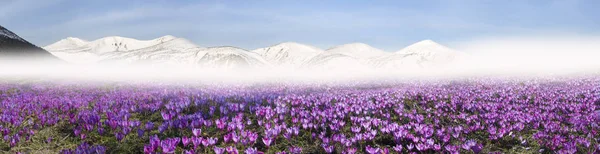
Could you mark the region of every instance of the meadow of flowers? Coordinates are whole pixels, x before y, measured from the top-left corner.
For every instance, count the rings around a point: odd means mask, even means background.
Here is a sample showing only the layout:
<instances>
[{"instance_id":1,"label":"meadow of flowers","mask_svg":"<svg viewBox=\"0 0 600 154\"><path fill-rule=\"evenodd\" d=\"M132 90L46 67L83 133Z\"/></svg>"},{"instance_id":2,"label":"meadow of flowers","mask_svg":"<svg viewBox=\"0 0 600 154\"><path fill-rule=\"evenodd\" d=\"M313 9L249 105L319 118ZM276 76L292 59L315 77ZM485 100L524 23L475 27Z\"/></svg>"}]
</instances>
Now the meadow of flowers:
<instances>
[{"instance_id":1,"label":"meadow of flowers","mask_svg":"<svg viewBox=\"0 0 600 154\"><path fill-rule=\"evenodd\" d=\"M600 78L579 78L574 79L539 79L517 80L476 79L449 81L421 81L371 84L367 83L348 85L317 85L267 84L228 86L207 85L197 86L142 84L115 84L93 85L58 83L0 83L0 150L12 153L227 153L371 153L600 153Z\"/></svg>"}]
</instances>

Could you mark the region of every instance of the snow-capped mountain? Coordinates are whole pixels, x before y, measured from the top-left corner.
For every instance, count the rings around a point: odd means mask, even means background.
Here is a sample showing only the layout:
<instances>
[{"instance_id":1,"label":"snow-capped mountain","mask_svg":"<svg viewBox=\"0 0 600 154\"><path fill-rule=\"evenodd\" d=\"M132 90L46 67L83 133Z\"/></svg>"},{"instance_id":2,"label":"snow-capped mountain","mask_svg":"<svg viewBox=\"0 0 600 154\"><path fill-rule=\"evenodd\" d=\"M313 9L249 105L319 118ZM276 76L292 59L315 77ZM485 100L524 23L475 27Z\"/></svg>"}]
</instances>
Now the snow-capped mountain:
<instances>
[{"instance_id":1,"label":"snow-capped mountain","mask_svg":"<svg viewBox=\"0 0 600 154\"><path fill-rule=\"evenodd\" d=\"M379 57L372 59L371 62L372 65L377 68L388 69L418 69L432 67L442 67L450 65L454 62L460 58L464 57L466 54L456 51L444 46L437 43L431 40L424 40L413 44L398 51L391 55Z\"/></svg>"},{"instance_id":2,"label":"snow-capped mountain","mask_svg":"<svg viewBox=\"0 0 600 154\"><path fill-rule=\"evenodd\" d=\"M439 44L431 40L425 40L416 43L404 48L396 53L399 54L415 54L421 56L426 59L430 61L434 61L445 62L452 60L455 57L459 55L460 53L449 48L445 46Z\"/></svg>"},{"instance_id":3,"label":"snow-capped mountain","mask_svg":"<svg viewBox=\"0 0 600 154\"><path fill-rule=\"evenodd\" d=\"M320 54L314 57L303 66L310 68L336 69L350 69L348 68L357 69L363 69L368 68L368 59L387 55L391 54L381 50L373 47L363 43L352 43L338 46L331 48Z\"/></svg>"},{"instance_id":4,"label":"snow-capped mountain","mask_svg":"<svg viewBox=\"0 0 600 154\"><path fill-rule=\"evenodd\" d=\"M276 45L264 48L255 49L252 52L256 53L266 60L266 61L275 66L284 67L289 67L296 68L300 66L308 61L315 56L324 52L321 49L314 47L306 45L293 42L287 42L281 43Z\"/></svg>"},{"instance_id":5,"label":"snow-capped mountain","mask_svg":"<svg viewBox=\"0 0 600 154\"><path fill-rule=\"evenodd\" d=\"M53 54L68 61L79 63L114 62L129 64L139 63L160 64L180 64L196 66L204 68L260 68L269 67L289 69L321 69L330 70L381 69L397 70L420 69L436 67L444 67L460 59L464 54L429 40L420 41L396 52L386 52L363 43L353 43L336 46L324 51L318 48L293 42L282 43L272 46L248 51L244 49L230 46L202 48L185 39L168 35L157 39L147 40L142 40L113 36L90 41L70 37L45 47Z\"/></svg>"},{"instance_id":6,"label":"snow-capped mountain","mask_svg":"<svg viewBox=\"0 0 600 154\"><path fill-rule=\"evenodd\" d=\"M83 46L90 42L77 38L69 37L65 39L64 39L52 44L45 47L43 48L54 50L52 51L62 50L66 50L75 48Z\"/></svg>"},{"instance_id":7,"label":"snow-capped mountain","mask_svg":"<svg viewBox=\"0 0 600 154\"><path fill-rule=\"evenodd\" d=\"M0 59L5 60L23 59L38 60L44 60L57 61L58 59L47 51L27 41L11 31L7 29L0 25Z\"/></svg>"},{"instance_id":8,"label":"snow-capped mountain","mask_svg":"<svg viewBox=\"0 0 600 154\"><path fill-rule=\"evenodd\" d=\"M89 42L85 41L81 39L75 38L70 37L59 41L53 44L49 45L44 48L52 52L81 52L83 51L92 53L99 54L118 51L130 51L149 47L153 46L158 45L177 38L173 36L168 35L156 39L150 40L138 40L130 38L115 36L106 37L96 40Z\"/></svg>"},{"instance_id":9,"label":"snow-capped mountain","mask_svg":"<svg viewBox=\"0 0 600 154\"><path fill-rule=\"evenodd\" d=\"M81 39L71 37L66 39L61 40L44 48L48 50L53 54L61 58L74 63L95 63L100 61L104 61L133 63L140 62L166 62L175 61L184 63L189 61L183 60L189 56L197 53L197 51L203 49L185 39L179 38L168 35L152 40L139 40L128 38L115 36L102 38L94 41L89 42Z\"/></svg>"},{"instance_id":10,"label":"snow-capped mountain","mask_svg":"<svg viewBox=\"0 0 600 154\"><path fill-rule=\"evenodd\" d=\"M208 68L257 68L269 66L269 63L266 61L259 55L253 52L247 51L243 49L235 47L211 47L198 52L196 57L200 58L195 62L203 67Z\"/></svg>"},{"instance_id":11,"label":"snow-capped mountain","mask_svg":"<svg viewBox=\"0 0 600 154\"><path fill-rule=\"evenodd\" d=\"M3 41L11 39L14 40L22 42L28 42L11 31L1 26L0 27L0 37Z\"/></svg>"}]
</instances>

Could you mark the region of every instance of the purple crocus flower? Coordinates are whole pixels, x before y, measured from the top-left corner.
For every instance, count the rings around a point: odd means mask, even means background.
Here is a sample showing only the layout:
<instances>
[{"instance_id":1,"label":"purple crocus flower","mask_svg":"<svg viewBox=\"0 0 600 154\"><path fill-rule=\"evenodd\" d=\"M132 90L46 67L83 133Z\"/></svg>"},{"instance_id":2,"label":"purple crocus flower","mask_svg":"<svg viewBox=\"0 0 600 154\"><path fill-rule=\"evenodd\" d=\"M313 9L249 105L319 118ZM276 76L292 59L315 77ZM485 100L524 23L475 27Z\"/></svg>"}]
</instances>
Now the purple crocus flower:
<instances>
[{"instance_id":1,"label":"purple crocus flower","mask_svg":"<svg viewBox=\"0 0 600 154\"><path fill-rule=\"evenodd\" d=\"M335 146L328 145L324 143L322 146L324 149L326 153L333 153L334 147Z\"/></svg>"},{"instance_id":2,"label":"purple crocus flower","mask_svg":"<svg viewBox=\"0 0 600 154\"><path fill-rule=\"evenodd\" d=\"M372 147L368 145L367 144L366 149L367 153L372 154L379 154L381 150L381 149L377 147Z\"/></svg>"},{"instance_id":3,"label":"purple crocus flower","mask_svg":"<svg viewBox=\"0 0 600 154\"><path fill-rule=\"evenodd\" d=\"M146 123L144 128L146 129L144 130L152 130L154 127L154 123L150 122L148 122Z\"/></svg>"},{"instance_id":4,"label":"purple crocus flower","mask_svg":"<svg viewBox=\"0 0 600 154\"><path fill-rule=\"evenodd\" d=\"M172 139L167 139L162 141L161 142L161 146L162 152L167 153L174 153L176 148L176 142Z\"/></svg>"},{"instance_id":5,"label":"purple crocus flower","mask_svg":"<svg viewBox=\"0 0 600 154\"><path fill-rule=\"evenodd\" d=\"M397 152L401 152L403 148L402 145L397 145L393 147L393 150Z\"/></svg>"},{"instance_id":6,"label":"purple crocus flower","mask_svg":"<svg viewBox=\"0 0 600 154\"><path fill-rule=\"evenodd\" d=\"M197 128L193 128L195 129L192 129L192 132L195 137L197 137L201 136L201 129Z\"/></svg>"},{"instance_id":7,"label":"purple crocus flower","mask_svg":"<svg viewBox=\"0 0 600 154\"><path fill-rule=\"evenodd\" d=\"M229 154L238 154L239 153L237 149L235 147L231 146L230 146L226 148L226 150L228 153Z\"/></svg>"},{"instance_id":8,"label":"purple crocus flower","mask_svg":"<svg viewBox=\"0 0 600 154\"><path fill-rule=\"evenodd\" d=\"M357 149L353 147L350 147L346 149L346 153L349 154L355 154L357 151Z\"/></svg>"},{"instance_id":9,"label":"purple crocus flower","mask_svg":"<svg viewBox=\"0 0 600 154\"><path fill-rule=\"evenodd\" d=\"M198 148L199 145L202 144L203 139L199 137L195 137L195 136L191 138L192 143L194 147L194 148Z\"/></svg>"},{"instance_id":10,"label":"purple crocus flower","mask_svg":"<svg viewBox=\"0 0 600 154\"><path fill-rule=\"evenodd\" d=\"M210 144L208 138L201 138L201 140L200 140L202 145L206 147L210 146Z\"/></svg>"},{"instance_id":11,"label":"purple crocus flower","mask_svg":"<svg viewBox=\"0 0 600 154\"><path fill-rule=\"evenodd\" d=\"M262 140L264 144L268 147L269 147L272 141L272 139L268 137L263 137Z\"/></svg>"},{"instance_id":12,"label":"purple crocus flower","mask_svg":"<svg viewBox=\"0 0 600 154\"><path fill-rule=\"evenodd\" d=\"M172 117L172 116L169 112L163 111L165 112L161 112L161 115L164 121L165 120L166 121L171 119Z\"/></svg>"},{"instance_id":13,"label":"purple crocus flower","mask_svg":"<svg viewBox=\"0 0 600 154\"><path fill-rule=\"evenodd\" d=\"M414 147L414 146L411 142L408 146L407 144L407 148L409 151L413 149Z\"/></svg>"},{"instance_id":14,"label":"purple crocus flower","mask_svg":"<svg viewBox=\"0 0 600 154\"><path fill-rule=\"evenodd\" d=\"M216 154L222 154L226 151L225 150L224 148L216 147L216 145L213 149Z\"/></svg>"},{"instance_id":15,"label":"purple crocus flower","mask_svg":"<svg viewBox=\"0 0 600 154\"><path fill-rule=\"evenodd\" d=\"M232 138L231 134L227 134L223 136L223 139L225 143L228 143L231 139Z\"/></svg>"},{"instance_id":16,"label":"purple crocus flower","mask_svg":"<svg viewBox=\"0 0 600 154\"><path fill-rule=\"evenodd\" d=\"M474 151L473 152L477 154L480 153L483 148L483 145L480 143L477 144L470 149Z\"/></svg>"},{"instance_id":17,"label":"purple crocus flower","mask_svg":"<svg viewBox=\"0 0 600 154\"><path fill-rule=\"evenodd\" d=\"M186 137L182 137L181 140L184 147L188 145L191 141L191 138Z\"/></svg>"},{"instance_id":18,"label":"purple crocus flower","mask_svg":"<svg viewBox=\"0 0 600 154\"><path fill-rule=\"evenodd\" d=\"M473 140L469 140L465 142L462 146L463 149L466 150L471 150L471 148L475 146L477 143Z\"/></svg>"},{"instance_id":19,"label":"purple crocus flower","mask_svg":"<svg viewBox=\"0 0 600 154\"><path fill-rule=\"evenodd\" d=\"M115 136L118 141L121 141L124 137L125 136L121 133L117 132L116 131Z\"/></svg>"},{"instance_id":20,"label":"purple crocus flower","mask_svg":"<svg viewBox=\"0 0 600 154\"><path fill-rule=\"evenodd\" d=\"M208 144L211 145L215 145L217 142L217 138L216 138L210 137L212 138L207 138Z\"/></svg>"},{"instance_id":21,"label":"purple crocus flower","mask_svg":"<svg viewBox=\"0 0 600 154\"><path fill-rule=\"evenodd\" d=\"M149 141L151 146L155 148L153 149L155 149L160 145L161 141L158 137L159 136L155 135L151 137L150 137Z\"/></svg>"},{"instance_id":22,"label":"purple crocus flower","mask_svg":"<svg viewBox=\"0 0 600 154\"><path fill-rule=\"evenodd\" d=\"M293 146L289 148L290 154L301 154L302 152L302 148L300 147L295 147Z\"/></svg>"},{"instance_id":23,"label":"purple crocus flower","mask_svg":"<svg viewBox=\"0 0 600 154\"><path fill-rule=\"evenodd\" d=\"M138 137L140 137L140 138L144 136L144 130L140 129L137 130Z\"/></svg>"},{"instance_id":24,"label":"purple crocus flower","mask_svg":"<svg viewBox=\"0 0 600 154\"><path fill-rule=\"evenodd\" d=\"M156 148L157 147L153 147L152 145L145 145L144 148L144 153L147 154L154 153Z\"/></svg>"},{"instance_id":25,"label":"purple crocus flower","mask_svg":"<svg viewBox=\"0 0 600 154\"><path fill-rule=\"evenodd\" d=\"M254 147L250 147L248 148L243 152L246 154L258 154L258 150Z\"/></svg>"}]
</instances>

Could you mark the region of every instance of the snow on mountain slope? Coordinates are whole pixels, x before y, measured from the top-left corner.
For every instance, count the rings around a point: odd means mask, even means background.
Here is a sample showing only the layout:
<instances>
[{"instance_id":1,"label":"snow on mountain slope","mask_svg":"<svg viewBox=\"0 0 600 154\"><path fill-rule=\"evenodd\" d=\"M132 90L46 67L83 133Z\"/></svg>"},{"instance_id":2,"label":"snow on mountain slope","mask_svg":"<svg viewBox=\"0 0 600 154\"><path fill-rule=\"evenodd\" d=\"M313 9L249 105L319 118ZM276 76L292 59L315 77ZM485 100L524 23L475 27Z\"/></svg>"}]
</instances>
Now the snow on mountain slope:
<instances>
[{"instance_id":1,"label":"snow on mountain slope","mask_svg":"<svg viewBox=\"0 0 600 154\"><path fill-rule=\"evenodd\" d=\"M285 42L269 47L256 49L251 52L256 53L266 60L268 62L276 66L283 67L290 67L294 68L298 67L309 60L313 57L323 52L321 49L314 47L293 42Z\"/></svg>"},{"instance_id":2,"label":"snow on mountain slope","mask_svg":"<svg viewBox=\"0 0 600 154\"><path fill-rule=\"evenodd\" d=\"M104 57L103 61L117 62L134 63L154 63L183 64L189 64L193 63L196 57L197 53L201 51L206 48L199 47L189 41L185 39L179 38L174 38L176 39L171 39L160 44L140 49L123 52L109 52L100 55Z\"/></svg>"},{"instance_id":3,"label":"snow on mountain slope","mask_svg":"<svg viewBox=\"0 0 600 154\"><path fill-rule=\"evenodd\" d=\"M48 50L55 50L53 51L60 50L66 50L80 47L85 45L89 42L78 38L69 37L65 39L64 39L52 44L45 47L44 48Z\"/></svg>"},{"instance_id":4,"label":"snow on mountain slope","mask_svg":"<svg viewBox=\"0 0 600 154\"><path fill-rule=\"evenodd\" d=\"M137 61L158 62L162 62L169 59L169 57L173 57L188 56L185 54L180 54L189 51L195 53L199 47L187 40L181 38L177 38L173 36L168 35L156 39L143 41L134 39L115 36L102 38L94 41L89 42L75 38L67 38L45 47L48 50L53 54L61 58L74 63L95 63L101 61L105 61L133 63ZM176 58L172 60L181 60L181 58Z\"/></svg>"},{"instance_id":5,"label":"snow on mountain slope","mask_svg":"<svg viewBox=\"0 0 600 154\"><path fill-rule=\"evenodd\" d=\"M363 43L352 43L334 47L329 49L322 53L312 58L312 59L303 65L308 68L333 69L364 69L368 68L368 59L376 57L384 56L389 55L389 53L375 48Z\"/></svg>"},{"instance_id":6,"label":"snow on mountain slope","mask_svg":"<svg viewBox=\"0 0 600 154\"><path fill-rule=\"evenodd\" d=\"M456 51L430 40L425 40L413 44L393 54L388 56L378 57L371 60L370 62L375 68L384 69L412 69L433 68L431 67L438 68L448 66L460 58L465 56L466 54Z\"/></svg>"},{"instance_id":7,"label":"snow on mountain slope","mask_svg":"<svg viewBox=\"0 0 600 154\"><path fill-rule=\"evenodd\" d=\"M138 40L130 38L115 36L106 37L96 40L90 42L84 41L80 39L74 38L70 38L64 39L56 43L49 45L44 48L52 52L88 52L92 53L99 54L110 52L121 51L128 51L135 50L157 45L177 38L172 36L168 35L156 39L150 40Z\"/></svg>"},{"instance_id":8,"label":"snow on mountain slope","mask_svg":"<svg viewBox=\"0 0 600 154\"><path fill-rule=\"evenodd\" d=\"M112 62L119 62L128 64L137 63L162 64L178 64L193 65L208 68L248 68L271 67L279 68L326 69L348 70L365 69L381 69L400 70L447 67L456 61L461 60L466 54L454 50L429 40L420 41L394 53L389 53L375 48L363 43L354 43L337 46L324 51L315 47L292 42L281 43L270 47L261 48L250 51L235 47L220 47L202 48L187 40L170 36L166 36L155 39L144 41L121 37L107 37L90 42L75 38L67 38L45 47L53 54L68 61L79 63Z\"/></svg>"},{"instance_id":9,"label":"snow on mountain slope","mask_svg":"<svg viewBox=\"0 0 600 154\"><path fill-rule=\"evenodd\" d=\"M421 56L427 60L431 61L442 62L448 62L452 60L457 56L462 54L449 48L439 44L431 40L424 40L419 42L418 42L411 45L395 53L400 54L415 54L419 56Z\"/></svg>"},{"instance_id":10,"label":"snow on mountain slope","mask_svg":"<svg viewBox=\"0 0 600 154\"><path fill-rule=\"evenodd\" d=\"M17 40L22 42L26 42L27 41L17 35L11 31L1 26L0 27L0 37L4 39L4 38L9 39Z\"/></svg>"},{"instance_id":11,"label":"snow on mountain slope","mask_svg":"<svg viewBox=\"0 0 600 154\"><path fill-rule=\"evenodd\" d=\"M333 53L329 54L321 54L314 57L303 65L302 68L310 69L323 70L346 70L361 69L365 69L369 67L364 63L365 62L361 59L360 59L350 56L343 54L336 53Z\"/></svg>"},{"instance_id":12,"label":"snow on mountain slope","mask_svg":"<svg viewBox=\"0 0 600 154\"><path fill-rule=\"evenodd\" d=\"M243 49L235 47L227 47L210 47L198 52L196 56L202 58L197 59L196 63L205 68L224 68L228 69L235 68L257 68L269 66L268 62L264 60L261 56L255 53L247 51Z\"/></svg>"},{"instance_id":13,"label":"snow on mountain slope","mask_svg":"<svg viewBox=\"0 0 600 154\"><path fill-rule=\"evenodd\" d=\"M363 43L352 43L350 44L346 44L334 47L327 50L326 49L326 54L341 54L349 56L360 59L377 57L382 56L390 54L384 51Z\"/></svg>"}]
</instances>

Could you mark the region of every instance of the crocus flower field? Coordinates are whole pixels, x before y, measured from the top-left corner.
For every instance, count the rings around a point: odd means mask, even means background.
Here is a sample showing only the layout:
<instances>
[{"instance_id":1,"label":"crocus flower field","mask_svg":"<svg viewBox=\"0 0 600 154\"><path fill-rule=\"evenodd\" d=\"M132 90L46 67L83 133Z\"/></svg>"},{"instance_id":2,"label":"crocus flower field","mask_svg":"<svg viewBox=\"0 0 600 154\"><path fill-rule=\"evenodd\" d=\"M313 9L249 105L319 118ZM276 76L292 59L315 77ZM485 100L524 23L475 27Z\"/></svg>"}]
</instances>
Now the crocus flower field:
<instances>
[{"instance_id":1,"label":"crocus flower field","mask_svg":"<svg viewBox=\"0 0 600 154\"><path fill-rule=\"evenodd\" d=\"M451 81L404 82L371 84L367 83L347 85L314 85L274 84L227 86L207 85L203 86L118 84L92 85L57 83L0 83L0 132L2 136L0 150L15 153L227 153L371 153L600 153L600 78L587 78L536 79L518 80L475 79Z\"/></svg>"}]
</instances>

